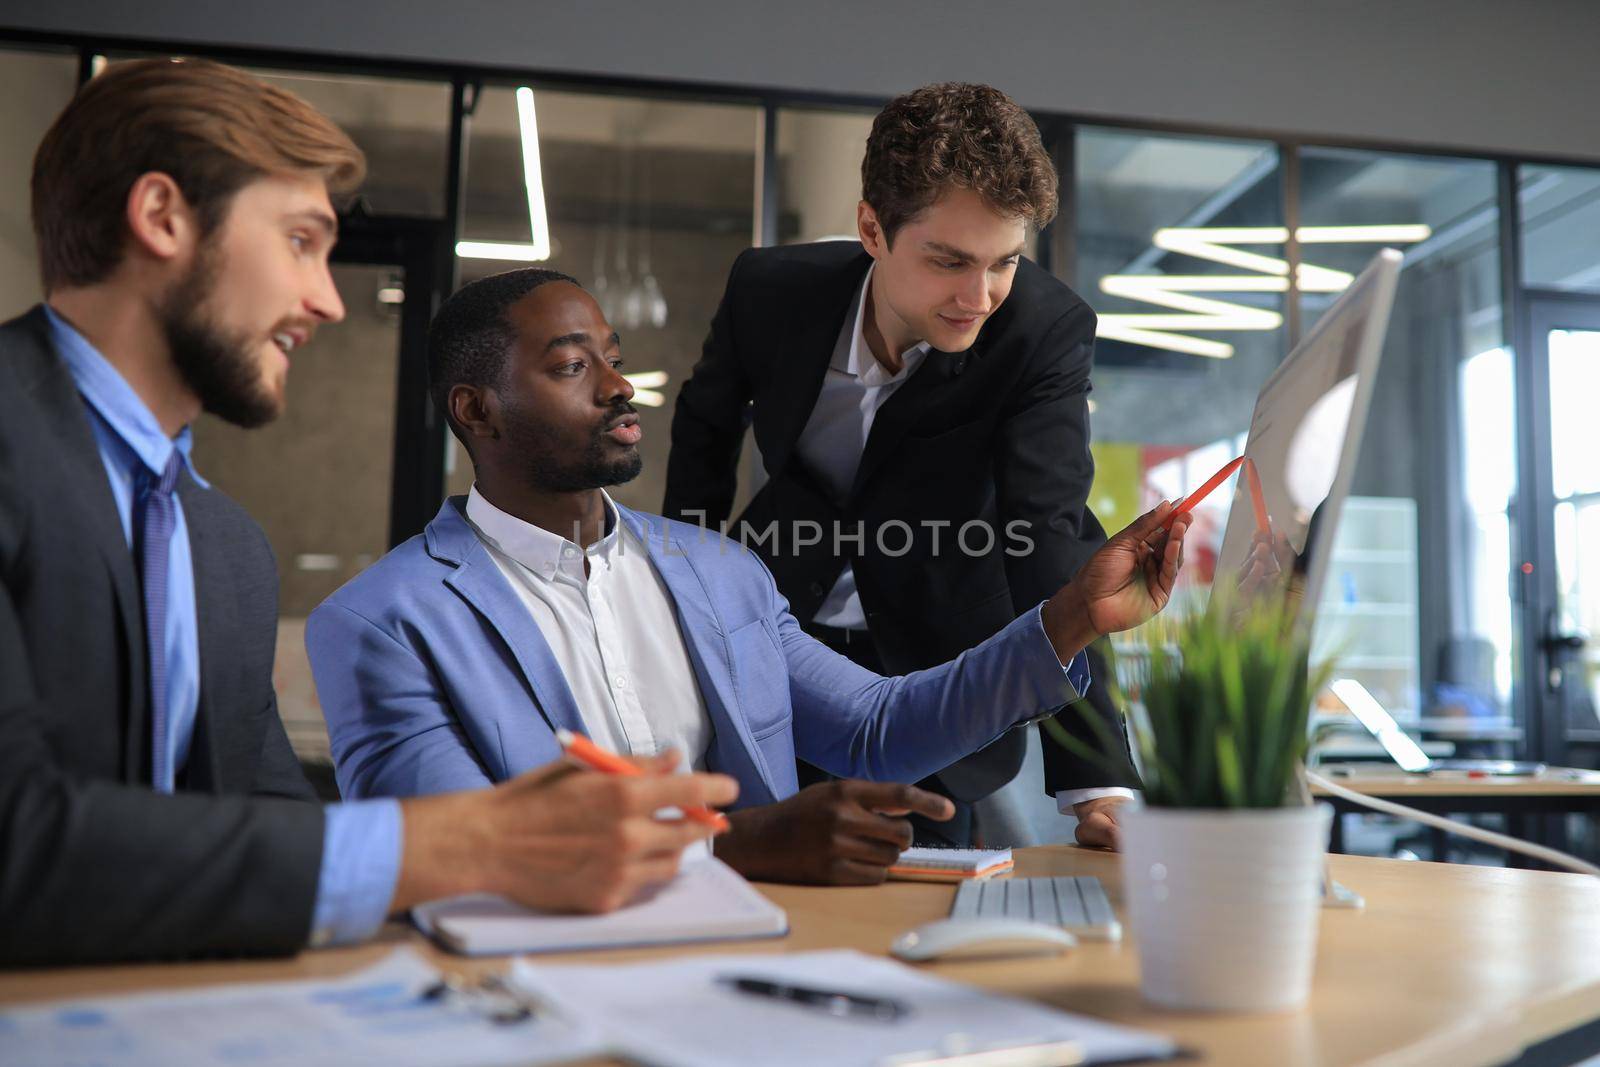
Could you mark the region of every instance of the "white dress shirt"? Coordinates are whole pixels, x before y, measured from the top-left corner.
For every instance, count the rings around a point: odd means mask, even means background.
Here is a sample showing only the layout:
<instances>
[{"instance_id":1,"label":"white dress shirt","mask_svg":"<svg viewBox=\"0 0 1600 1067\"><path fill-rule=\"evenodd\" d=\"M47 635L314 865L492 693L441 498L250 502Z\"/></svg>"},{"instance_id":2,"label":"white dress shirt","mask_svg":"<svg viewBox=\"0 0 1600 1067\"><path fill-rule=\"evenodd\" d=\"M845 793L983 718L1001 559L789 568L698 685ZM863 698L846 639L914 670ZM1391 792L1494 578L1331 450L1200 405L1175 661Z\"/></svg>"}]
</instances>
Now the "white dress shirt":
<instances>
[{"instance_id":1,"label":"white dress shirt","mask_svg":"<svg viewBox=\"0 0 1600 1067\"><path fill-rule=\"evenodd\" d=\"M481 496L474 485L466 505L467 519L539 628L564 675L590 737L600 746L625 755L650 756L669 748L678 749L691 769L703 771L713 731L670 596L643 545L619 518L610 497L603 493L607 533L587 550L562 537L507 514ZM642 699L647 692L650 701L647 713Z\"/></svg>"},{"instance_id":2,"label":"white dress shirt","mask_svg":"<svg viewBox=\"0 0 1600 1067\"><path fill-rule=\"evenodd\" d=\"M875 264L869 267L856 294L854 309L842 325L816 405L797 442L797 452L838 503L844 501L851 489L878 409L923 363L931 347L925 340L903 353L901 372L892 375L874 356L864 337L865 305ZM847 564L813 618L816 623L837 628L865 630L867 626L851 564ZM1055 796L1061 812L1071 815L1075 804L1107 796L1133 797L1133 791L1118 787L1060 790Z\"/></svg>"},{"instance_id":3,"label":"white dress shirt","mask_svg":"<svg viewBox=\"0 0 1600 1067\"><path fill-rule=\"evenodd\" d=\"M853 310L841 328L819 397L797 443L797 451L836 502L843 502L850 492L878 409L922 364L931 348L923 341L902 354L901 372L892 375L874 356L864 337L865 303L874 267L870 266L857 292ZM814 617L815 623L843 629L866 629L866 621L857 590L852 566L848 563Z\"/></svg>"}]
</instances>

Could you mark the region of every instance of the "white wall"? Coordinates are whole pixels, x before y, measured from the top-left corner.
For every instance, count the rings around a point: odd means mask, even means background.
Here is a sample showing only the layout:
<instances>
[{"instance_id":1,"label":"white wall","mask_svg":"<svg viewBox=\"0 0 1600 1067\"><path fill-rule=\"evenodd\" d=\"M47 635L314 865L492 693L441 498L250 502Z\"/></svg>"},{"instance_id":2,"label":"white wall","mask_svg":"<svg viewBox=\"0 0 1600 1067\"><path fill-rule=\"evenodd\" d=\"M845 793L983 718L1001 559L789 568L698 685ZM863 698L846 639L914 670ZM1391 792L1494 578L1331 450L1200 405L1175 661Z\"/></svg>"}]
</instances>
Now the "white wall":
<instances>
[{"instance_id":1,"label":"white wall","mask_svg":"<svg viewBox=\"0 0 1600 1067\"><path fill-rule=\"evenodd\" d=\"M1600 81L1593 45L1600 37L1600 4L1592 0L1025 0L953 3L942 0L722 0L535 2L524 0L278 0L270 4L196 2L192 0L54 0L0 13L0 23L20 28L479 64L523 69L882 96L937 79L985 80L1001 86L1029 107L1119 118L1600 161L1600 126L1592 117Z\"/></svg>"}]
</instances>

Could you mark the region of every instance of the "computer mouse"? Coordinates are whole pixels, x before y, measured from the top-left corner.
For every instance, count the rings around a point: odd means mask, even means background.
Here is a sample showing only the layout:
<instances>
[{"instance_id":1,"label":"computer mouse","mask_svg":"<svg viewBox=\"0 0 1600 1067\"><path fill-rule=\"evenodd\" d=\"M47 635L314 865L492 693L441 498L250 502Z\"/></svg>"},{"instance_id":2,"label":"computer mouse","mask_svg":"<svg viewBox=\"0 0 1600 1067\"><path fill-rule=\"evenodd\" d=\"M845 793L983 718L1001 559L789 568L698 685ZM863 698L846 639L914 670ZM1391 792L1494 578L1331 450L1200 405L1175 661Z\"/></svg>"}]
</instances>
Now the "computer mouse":
<instances>
[{"instance_id":1,"label":"computer mouse","mask_svg":"<svg viewBox=\"0 0 1600 1067\"><path fill-rule=\"evenodd\" d=\"M903 960L918 961L941 959L1056 954L1076 946L1078 938L1061 927L1027 920L999 918L946 918L923 924L897 937L890 946L891 954Z\"/></svg>"}]
</instances>

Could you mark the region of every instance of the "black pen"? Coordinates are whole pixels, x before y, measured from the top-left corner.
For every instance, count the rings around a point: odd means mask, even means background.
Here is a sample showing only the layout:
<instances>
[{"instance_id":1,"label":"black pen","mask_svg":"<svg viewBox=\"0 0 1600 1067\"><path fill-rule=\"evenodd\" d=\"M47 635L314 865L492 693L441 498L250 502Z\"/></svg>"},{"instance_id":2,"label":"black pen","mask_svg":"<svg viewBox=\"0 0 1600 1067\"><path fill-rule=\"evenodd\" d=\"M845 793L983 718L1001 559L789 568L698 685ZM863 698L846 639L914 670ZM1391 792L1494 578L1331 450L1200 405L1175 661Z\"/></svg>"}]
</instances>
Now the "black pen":
<instances>
[{"instance_id":1,"label":"black pen","mask_svg":"<svg viewBox=\"0 0 1600 1067\"><path fill-rule=\"evenodd\" d=\"M901 1001L783 983L761 978L747 976L725 975L716 977L716 982L741 993L783 1000L839 1017L862 1016L880 1021L893 1022L911 1013L911 1009Z\"/></svg>"}]
</instances>

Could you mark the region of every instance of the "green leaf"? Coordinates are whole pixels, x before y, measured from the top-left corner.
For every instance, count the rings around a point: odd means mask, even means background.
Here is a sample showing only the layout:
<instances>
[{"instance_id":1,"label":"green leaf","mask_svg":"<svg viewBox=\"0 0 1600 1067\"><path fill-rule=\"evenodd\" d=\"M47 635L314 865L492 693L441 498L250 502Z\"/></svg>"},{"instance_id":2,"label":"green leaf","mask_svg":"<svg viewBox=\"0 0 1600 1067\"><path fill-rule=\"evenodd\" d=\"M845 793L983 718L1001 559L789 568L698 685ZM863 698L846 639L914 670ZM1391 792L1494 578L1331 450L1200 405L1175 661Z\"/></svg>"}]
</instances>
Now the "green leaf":
<instances>
[{"instance_id":1,"label":"green leaf","mask_svg":"<svg viewBox=\"0 0 1600 1067\"><path fill-rule=\"evenodd\" d=\"M1106 649L1111 678L1106 679L1128 722L1131 742L1141 764L1148 805L1173 807L1272 807L1284 804L1307 747L1310 702L1332 676L1332 660L1309 666L1309 636L1291 602L1230 605L1214 594L1210 612L1176 619L1159 618L1135 634L1140 654L1121 663ZM1047 723L1048 735L1075 753L1106 767L1107 755ZM1104 723L1096 716L1089 719L1103 748L1112 749Z\"/></svg>"}]
</instances>

